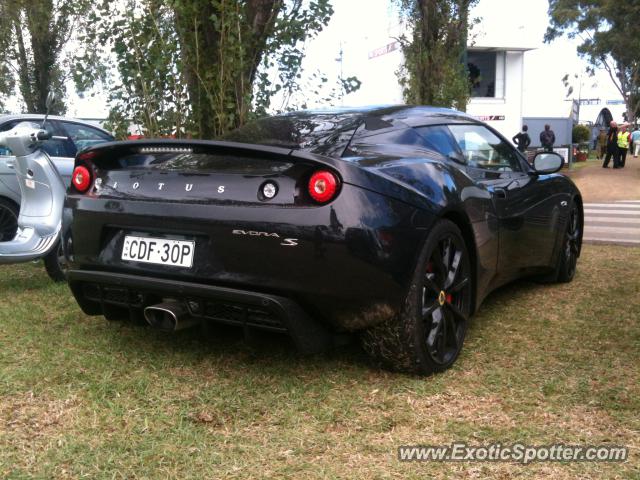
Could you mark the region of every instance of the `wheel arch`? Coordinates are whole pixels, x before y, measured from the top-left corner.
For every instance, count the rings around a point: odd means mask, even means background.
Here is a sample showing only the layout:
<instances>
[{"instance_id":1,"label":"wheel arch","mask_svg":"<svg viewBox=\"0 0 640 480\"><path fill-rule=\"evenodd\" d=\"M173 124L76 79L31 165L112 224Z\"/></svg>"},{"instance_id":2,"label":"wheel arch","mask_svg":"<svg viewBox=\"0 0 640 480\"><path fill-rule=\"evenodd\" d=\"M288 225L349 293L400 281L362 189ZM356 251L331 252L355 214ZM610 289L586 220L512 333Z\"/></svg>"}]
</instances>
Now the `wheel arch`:
<instances>
[{"instance_id":1,"label":"wheel arch","mask_svg":"<svg viewBox=\"0 0 640 480\"><path fill-rule=\"evenodd\" d=\"M449 210L444 212L440 218L448 220L455 224L460 229L468 251L470 256L470 262L472 274L473 285L471 290L472 294L472 305L471 312L475 314L477 303L477 285L478 259L474 233L469 219L465 213L457 210Z\"/></svg>"},{"instance_id":2,"label":"wheel arch","mask_svg":"<svg viewBox=\"0 0 640 480\"><path fill-rule=\"evenodd\" d=\"M578 253L578 257L580 257L582 247L582 243L584 232L584 210L583 201L582 197L580 193L576 193L573 198L573 200L579 208L580 230L580 239Z\"/></svg>"},{"instance_id":3,"label":"wheel arch","mask_svg":"<svg viewBox=\"0 0 640 480\"><path fill-rule=\"evenodd\" d=\"M20 205L11 198L0 194L0 209L3 205L7 205L9 207L4 207L5 210L9 210L12 206L15 210L16 222L19 222ZM0 238L0 240L4 241L4 233ZM14 236L16 232L12 232Z\"/></svg>"},{"instance_id":4,"label":"wheel arch","mask_svg":"<svg viewBox=\"0 0 640 480\"><path fill-rule=\"evenodd\" d=\"M8 196L0 194L0 203L6 203L10 205L11 206L13 206L18 214L19 216L20 210L20 204L12 198Z\"/></svg>"},{"instance_id":5,"label":"wheel arch","mask_svg":"<svg viewBox=\"0 0 640 480\"><path fill-rule=\"evenodd\" d=\"M0 199L1 201L5 201L15 206L18 211L20 210L20 204L17 202L12 198L8 196L0 194Z\"/></svg>"}]
</instances>

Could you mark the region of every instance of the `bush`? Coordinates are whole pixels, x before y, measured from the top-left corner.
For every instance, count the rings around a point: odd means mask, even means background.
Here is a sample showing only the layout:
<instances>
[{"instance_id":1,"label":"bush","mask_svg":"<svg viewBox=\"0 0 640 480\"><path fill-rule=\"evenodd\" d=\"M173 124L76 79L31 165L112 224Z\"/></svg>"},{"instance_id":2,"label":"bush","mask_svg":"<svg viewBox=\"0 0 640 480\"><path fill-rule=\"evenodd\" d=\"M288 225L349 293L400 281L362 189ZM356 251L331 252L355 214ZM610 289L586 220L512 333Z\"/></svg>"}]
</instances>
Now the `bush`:
<instances>
[{"instance_id":1,"label":"bush","mask_svg":"<svg viewBox=\"0 0 640 480\"><path fill-rule=\"evenodd\" d=\"M572 143L585 143L589 141L591 134L591 129L585 125L578 124L573 127L572 134Z\"/></svg>"}]
</instances>

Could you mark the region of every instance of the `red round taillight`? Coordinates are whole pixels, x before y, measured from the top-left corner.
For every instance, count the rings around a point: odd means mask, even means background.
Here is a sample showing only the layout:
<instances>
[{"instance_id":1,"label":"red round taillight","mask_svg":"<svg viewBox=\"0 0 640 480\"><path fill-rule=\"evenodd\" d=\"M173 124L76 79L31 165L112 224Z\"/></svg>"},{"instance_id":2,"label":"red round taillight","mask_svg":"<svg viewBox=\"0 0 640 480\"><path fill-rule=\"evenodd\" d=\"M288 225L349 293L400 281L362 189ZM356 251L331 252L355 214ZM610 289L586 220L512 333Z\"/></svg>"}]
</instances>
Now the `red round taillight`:
<instances>
[{"instance_id":1,"label":"red round taillight","mask_svg":"<svg viewBox=\"0 0 640 480\"><path fill-rule=\"evenodd\" d=\"M337 191L338 185L338 179L332 172L322 170L315 173L311 176L308 187L309 193L314 200L320 203L325 203L333 199Z\"/></svg>"},{"instance_id":2,"label":"red round taillight","mask_svg":"<svg viewBox=\"0 0 640 480\"><path fill-rule=\"evenodd\" d=\"M80 192L85 192L89 189L91 182L91 175L89 171L85 166L79 166L74 169L72 176L72 183L75 188Z\"/></svg>"}]
</instances>

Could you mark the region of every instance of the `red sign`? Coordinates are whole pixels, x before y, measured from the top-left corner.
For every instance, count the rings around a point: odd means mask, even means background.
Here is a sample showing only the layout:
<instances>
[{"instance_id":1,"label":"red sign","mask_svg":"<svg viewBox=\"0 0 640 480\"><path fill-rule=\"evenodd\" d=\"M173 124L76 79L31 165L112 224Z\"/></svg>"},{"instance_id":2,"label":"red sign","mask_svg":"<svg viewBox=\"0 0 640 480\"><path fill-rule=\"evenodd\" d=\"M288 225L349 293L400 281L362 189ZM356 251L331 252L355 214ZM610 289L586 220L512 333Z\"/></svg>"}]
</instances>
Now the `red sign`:
<instances>
[{"instance_id":1,"label":"red sign","mask_svg":"<svg viewBox=\"0 0 640 480\"><path fill-rule=\"evenodd\" d=\"M501 121L505 120L505 116L503 115L487 115L483 116L476 116L477 119L481 121Z\"/></svg>"},{"instance_id":2,"label":"red sign","mask_svg":"<svg viewBox=\"0 0 640 480\"><path fill-rule=\"evenodd\" d=\"M371 59L387 54L400 48L400 41L395 41L385 46L376 49L368 53L368 58Z\"/></svg>"}]
</instances>

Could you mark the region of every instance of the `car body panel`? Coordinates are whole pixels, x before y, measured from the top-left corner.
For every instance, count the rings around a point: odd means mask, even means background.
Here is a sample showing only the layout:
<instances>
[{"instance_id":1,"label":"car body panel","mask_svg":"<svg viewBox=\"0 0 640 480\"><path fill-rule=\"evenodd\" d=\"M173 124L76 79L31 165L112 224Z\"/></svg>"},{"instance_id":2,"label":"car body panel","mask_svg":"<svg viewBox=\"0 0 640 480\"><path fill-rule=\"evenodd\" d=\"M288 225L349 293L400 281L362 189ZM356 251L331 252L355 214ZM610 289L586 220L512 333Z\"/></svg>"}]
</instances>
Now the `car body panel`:
<instances>
[{"instance_id":1,"label":"car body panel","mask_svg":"<svg viewBox=\"0 0 640 480\"><path fill-rule=\"evenodd\" d=\"M153 140L108 143L88 150L75 161L90 167L102 185L82 194L70 188L67 200L67 240L72 239L71 283L75 295L87 313L102 311L96 300L87 301L82 291L94 271L96 285L110 273L149 279L150 285L161 279L288 297L321 323L340 331L354 331L373 326L398 314L409 289L420 253L431 227L442 217L459 224L473 259L475 309L492 289L520 276L552 272L567 219L566 210L572 199L580 197L577 188L562 175L537 175L518 153L514 153L515 171L481 171L425 145L421 135L414 135L416 127L446 125L484 125L469 116L449 110L423 107L382 107L369 109L298 113L276 117L275 127L266 120L229 137L233 140L265 139L261 145L223 141ZM122 261L121 254L126 235L197 241L194 268L188 269ZM306 192L307 179L316 170L329 170L339 178L339 194L326 205L314 204ZM278 196L268 201L260 197L260 186L269 181L279 184ZM162 299L150 286L149 298ZM303 130L310 136L308 141L297 135Z\"/></svg>"}]
</instances>

